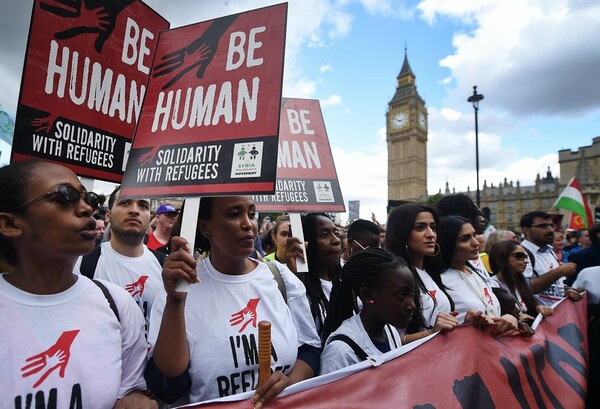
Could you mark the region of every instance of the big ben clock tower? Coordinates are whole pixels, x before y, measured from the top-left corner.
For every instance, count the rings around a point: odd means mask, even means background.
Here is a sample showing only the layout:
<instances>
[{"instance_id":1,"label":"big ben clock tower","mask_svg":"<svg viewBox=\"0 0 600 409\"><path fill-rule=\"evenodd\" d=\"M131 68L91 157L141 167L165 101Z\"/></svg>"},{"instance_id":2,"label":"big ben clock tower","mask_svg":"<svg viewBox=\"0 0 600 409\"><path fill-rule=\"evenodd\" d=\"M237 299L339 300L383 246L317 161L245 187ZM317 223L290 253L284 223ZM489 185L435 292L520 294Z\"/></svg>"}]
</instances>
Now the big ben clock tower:
<instances>
[{"instance_id":1,"label":"big ben clock tower","mask_svg":"<svg viewBox=\"0 0 600 409\"><path fill-rule=\"evenodd\" d=\"M399 200L405 200L416 201L422 196L427 194L427 110L424 102L417 92L414 75L408 61L406 50L403 65L397 79L397 88L394 96L388 105L387 115L388 181L388 203Z\"/></svg>"}]
</instances>

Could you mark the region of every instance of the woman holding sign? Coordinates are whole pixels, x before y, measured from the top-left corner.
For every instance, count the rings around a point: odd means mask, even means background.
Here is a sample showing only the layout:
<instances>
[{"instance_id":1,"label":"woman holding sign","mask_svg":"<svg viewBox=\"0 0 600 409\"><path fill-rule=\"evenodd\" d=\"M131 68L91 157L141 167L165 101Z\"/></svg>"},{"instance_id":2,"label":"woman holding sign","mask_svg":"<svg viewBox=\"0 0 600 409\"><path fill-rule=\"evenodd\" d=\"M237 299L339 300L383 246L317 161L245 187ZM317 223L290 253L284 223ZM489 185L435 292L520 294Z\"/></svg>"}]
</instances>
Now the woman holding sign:
<instances>
[{"instance_id":1,"label":"woman holding sign","mask_svg":"<svg viewBox=\"0 0 600 409\"><path fill-rule=\"evenodd\" d=\"M277 264L287 293L285 300L267 264L249 257L254 249L254 240L258 232L255 206L249 196L203 198L200 205L196 236L204 241L197 246L209 250L209 256L196 263L189 251L187 240L180 237L172 238L172 253L166 259L163 270L166 298L159 298L154 302L148 339L153 348L146 376L149 386L159 397L168 402L195 402L252 391L252 402L258 409L289 385L318 374L320 343L311 318L303 284L284 266ZM257 388L258 380L258 321L271 321L272 359L272 375ZM188 293L178 292L174 288L179 279L192 284Z\"/></svg>"}]
</instances>

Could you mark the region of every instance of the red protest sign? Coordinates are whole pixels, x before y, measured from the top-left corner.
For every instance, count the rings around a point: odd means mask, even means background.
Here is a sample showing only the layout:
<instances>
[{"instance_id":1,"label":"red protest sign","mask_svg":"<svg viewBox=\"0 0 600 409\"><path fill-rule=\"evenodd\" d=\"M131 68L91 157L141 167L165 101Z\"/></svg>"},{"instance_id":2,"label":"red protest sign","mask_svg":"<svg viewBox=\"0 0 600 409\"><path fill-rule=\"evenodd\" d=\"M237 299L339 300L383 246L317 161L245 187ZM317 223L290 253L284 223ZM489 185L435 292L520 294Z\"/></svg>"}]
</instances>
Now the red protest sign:
<instances>
[{"instance_id":1,"label":"red protest sign","mask_svg":"<svg viewBox=\"0 0 600 409\"><path fill-rule=\"evenodd\" d=\"M164 196L189 196L263 192L273 192L276 170L276 158L283 69L287 4L280 4L167 31L161 33L147 94L123 182L123 195Z\"/></svg>"},{"instance_id":2,"label":"red protest sign","mask_svg":"<svg viewBox=\"0 0 600 409\"><path fill-rule=\"evenodd\" d=\"M140 0L92 2L88 0L77 2L63 2L36 0L34 3L12 148L12 161L39 158L63 164L82 176L115 182L121 181L131 141L140 112L159 31L168 28L169 23Z\"/></svg>"},{"instance_id":3,"label":"red protest sign","mask_svg":"<svg viewBox=\"0 0 600 409\"><path fill-rule=\"evenodd\" d=\"M277 163L277 173L276 192L271 195L258 195L252 196L259 211L302 211L345 212L345 207L322 114L318 100L284 98L281 107L281 121Z\"/></svg>"}]
</instances>

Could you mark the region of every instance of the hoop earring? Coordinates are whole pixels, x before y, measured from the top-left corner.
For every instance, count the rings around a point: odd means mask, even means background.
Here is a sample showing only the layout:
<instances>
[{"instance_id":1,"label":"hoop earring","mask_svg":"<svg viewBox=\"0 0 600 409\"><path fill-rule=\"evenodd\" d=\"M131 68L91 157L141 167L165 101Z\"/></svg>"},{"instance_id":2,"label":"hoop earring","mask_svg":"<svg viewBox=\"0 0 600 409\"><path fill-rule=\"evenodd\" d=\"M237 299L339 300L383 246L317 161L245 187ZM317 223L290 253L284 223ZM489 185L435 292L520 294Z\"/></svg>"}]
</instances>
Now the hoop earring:
<instances>
[{"instance_id":1,"label":"hoop earring","mask_svg":"<svg viewBox=\"0 0 600 409\"><path fill-rule=\"evenodd\" d=\"M439 244L436 242L435 241L434 248L437 248L437 252L436 250L432 256L431 254L431 257L435 257L436 256L440 253L441 249Z\"/></svg>"}]
</instances>

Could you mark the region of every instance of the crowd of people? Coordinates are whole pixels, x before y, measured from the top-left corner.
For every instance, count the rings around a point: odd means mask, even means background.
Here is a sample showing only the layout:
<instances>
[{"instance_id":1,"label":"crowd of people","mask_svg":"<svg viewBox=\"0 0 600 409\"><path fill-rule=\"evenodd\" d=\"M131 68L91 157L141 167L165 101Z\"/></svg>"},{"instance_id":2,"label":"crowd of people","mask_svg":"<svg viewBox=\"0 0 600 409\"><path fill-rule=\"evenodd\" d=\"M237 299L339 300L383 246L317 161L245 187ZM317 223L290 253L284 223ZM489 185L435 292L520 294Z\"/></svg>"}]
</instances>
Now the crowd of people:
<instances>
[{"instance_id":1,"label":"crowd of people","mask_svg":"<svg viewBox=\"0 0 600 409\"><path fill-rule=\"evenodd\" d=\"M325 213L309 213L302 216L303 243L293 234L287 214L260 224L256 208L250 196L201 198L194 248L180 235L182 219L179 210L166 202L153 213L148 199L122 197L118 188L110 195L107 208L100 204L98 196L86 190L72 170L47 162L20 162L0 168L0 257L4 274L0 275L0 323L12 330L3 337L1 378L15 406L54 400L59 408L75 401L98 407L153 407L186 404L250 391L253 406L260 409L289 385L369 359L441 331L451 333L458 325L471 324L480 328L491 327L492 336L532 335L531 323L537 314L552 315L552 304L566 297L578 300L585 286L597 304L600 259L600 224L577 234L577 243L555 243L562 237L547 212L537 211L524 214L520 222L522 233L492 230L479 209L466 194L447 195L434 206L405 202L391 211L384 227L375 220L354 220L346 229L336 225ZM271 322L271 372L266 380L258 383L258 321ZM298 272L298 260L309 267L307 272ZM180 290L181 281L190 284L187 293Z\"/></svg>"}]
</instances>

